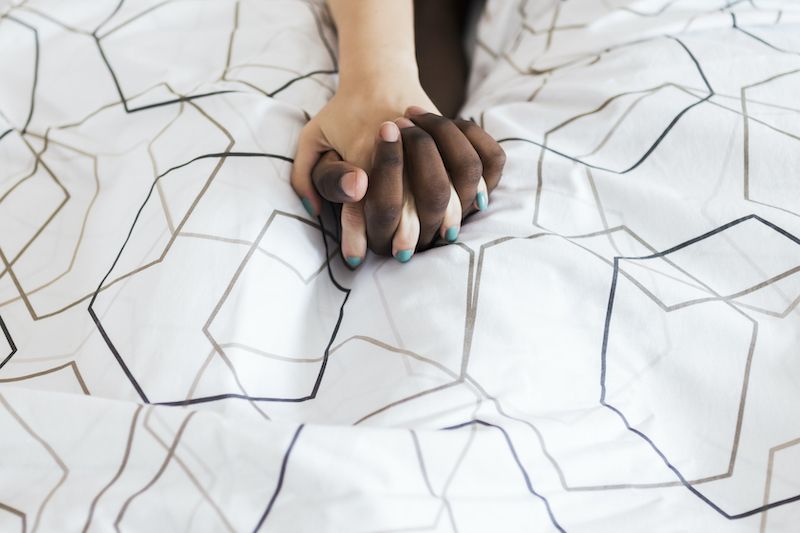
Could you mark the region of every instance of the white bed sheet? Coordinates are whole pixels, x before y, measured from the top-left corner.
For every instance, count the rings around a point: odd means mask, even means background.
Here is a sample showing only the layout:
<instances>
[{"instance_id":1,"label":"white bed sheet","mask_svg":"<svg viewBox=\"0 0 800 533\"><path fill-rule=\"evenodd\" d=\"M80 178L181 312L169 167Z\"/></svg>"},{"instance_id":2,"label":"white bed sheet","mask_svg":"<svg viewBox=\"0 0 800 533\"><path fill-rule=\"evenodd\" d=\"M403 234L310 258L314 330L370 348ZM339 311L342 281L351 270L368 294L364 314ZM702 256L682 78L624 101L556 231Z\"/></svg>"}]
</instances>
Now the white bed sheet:
<instances>
[{"instance_id":1,"label":"white bed sheet","mask_svg":"<svg viewBox=\"0 0 800 533\"><path fill-rule=\"evenodd\" d=\"M338 260L334 224L309 220L287 182L299 129L336 89L335 35L322 4L295 0L30 2L0 4L0 396L0 531L360 531L795 532L800 518L800 152L800 5L791 1L489 1L480 22L466 114L481 123L508 151L508 167L488 209L465 224L458 243L419 254L407 265L373 256L354 274Z\"/></svg>"}]
</instances>

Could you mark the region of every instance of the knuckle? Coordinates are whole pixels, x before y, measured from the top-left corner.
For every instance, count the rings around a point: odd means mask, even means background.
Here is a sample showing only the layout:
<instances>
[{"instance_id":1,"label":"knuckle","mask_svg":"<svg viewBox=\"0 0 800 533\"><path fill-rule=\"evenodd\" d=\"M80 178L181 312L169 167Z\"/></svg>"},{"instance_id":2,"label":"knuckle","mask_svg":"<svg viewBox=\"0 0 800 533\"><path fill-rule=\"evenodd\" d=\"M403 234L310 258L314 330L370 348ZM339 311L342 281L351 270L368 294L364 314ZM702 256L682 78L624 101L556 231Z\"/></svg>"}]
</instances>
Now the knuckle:
<instances>
[{"instance_id":1,"label":"knuckle","mask_svg":"<svg viewBox=\"0 0 800 533\"><path fill-rule=\"evenodd\" d=\"M444 212L449 204L450 196L450 191L449 184L446 186L441 186L431 187L426 190L421 198L417 198L417 203L421 210L438 214Z\"/></svg>"},{"instance_id":2,"label":"knuckle","mask_svg":"<svg viewBox=\"0 0 800 533\"><path fill-rule=\"evenodd\" d=\"M459 120L458 123L459 128L467 135L474 133L479 127L474 122L466 120Z\"/></svg>"},{"instance_id":3,"label":"knuckle","mask_svg":"<svg viewBox=\"0 0 800 533\"><path fill-rule=\"evenodd\" d=\"M483 165L479 157L475 153L474 157L466 157L461 159L454 170L454 174L461 180L477 181L483 173Z\"/></svg>"},{"instance_id":4,"label":"knuckle","mask_svg":"<svg viewBox=\"0 0 800 533\"><path fill-rule=\"evenodd\" d=\"M439 117L435 117L434 119L429 121L427 128L425 128L430 134L436 136L445 136L451 132L451 123L446 119Z\"/></svg>"},{"instance_id":5,"label":"knuckle","mask_svg":"<svg viewBox=\"0 0 800 533\"><path fill-rule=\"evenodd\" d=\"M384 172L390 172L398 169L402 167L402 157L400 154L393 152L387 152L383 153L379 153L375 159L373 167L373 171Z\"/></svg>"},{"instance_id":6,"label":"knuckle","mask_svg":"<svg viewBox=\"0 0 800 533\"><path fill-rule=\"evenodd\" d=\"M491 163L496 170L501 170L504 166L506 162L507 158L505 151L499 145L495 145L490 152L489 157Z\"/></svg>"},{"instance_id":7,"label":"knuckle","mask_svg":"<svg viewBox=\"0 0 800 533\"><path fill-rule=\"evenodd\" d=\"M301 130L297 141L301 144L307 143L312 140L316 132L316 124L313 120L305 124Z\"/></svg>"},{"instance_id":8,"label":"knuckle","mask_svg":"<svg viewBox=\"0 0 800 533\"><path fill-rule=\"evenodd\" d=\"M408 133L406 133L407 138L406 142L415 150L425 149L431 147L431 145L435 146L433 139L422 128L416 127L411 128L407 128Z\"/></svg>"},{"instance_id":9,"label":"knuckle","mask_svg":"<svg viewBox=\"0 0 800 533\"><path fill-rule=\"evenodd\" d=\"M399 221L402 211L402 207L398 205L386 204L367 206L366 213L367 220L369 225L375 228L382 230L395 227Z\"/></svg>"}]
</instances>

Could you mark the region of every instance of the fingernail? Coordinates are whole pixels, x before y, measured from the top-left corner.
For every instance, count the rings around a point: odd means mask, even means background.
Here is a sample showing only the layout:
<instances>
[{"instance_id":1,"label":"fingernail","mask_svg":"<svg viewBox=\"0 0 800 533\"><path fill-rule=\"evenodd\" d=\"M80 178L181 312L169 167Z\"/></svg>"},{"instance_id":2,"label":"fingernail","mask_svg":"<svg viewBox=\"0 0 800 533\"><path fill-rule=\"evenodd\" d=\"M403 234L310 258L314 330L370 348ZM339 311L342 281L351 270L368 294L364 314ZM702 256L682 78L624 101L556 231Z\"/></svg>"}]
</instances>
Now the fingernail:
<instances>
[{"instance_id":1,"label":"fingernail","mask_svg":"<svg viewBox=\"0 0 800 533\"><path fill-rule=\"evenodd\" d=\"M315 215L313 206L309 199L305 197L301 197L301 201L305 209L308 213L310 216L314 217Z\"/></svg>"},{"instance_id":2,"label":"fingernail","mask_svg":"<svg viewBox=\"0 0 800 533\"><path fill-rule=\"evenodd\" d=\"M347 263L351 268L355 268L359 266L362 262L362 258L361 257L353 256L349 256L345 258L345 259Z\"/></svg>"},{"instance_id":3,"label":"fingernail","mask_svg":"<svg viewBox=\"0 0 800 533\"><path fill-rule=\"evenodd\" d=\"M342 176L340 180L340 186L343 191L351 198L355 197L356 191L356 187L357 177L355 171L351 171Z\"/></svg>"},{"instance_id":4,"label":"fingernail","mask_svg":"<svg viewBox=\"0 0 800 533\"><path fill-rule=\"evenodd\" d=\"M401 129L402 129L415 126L413 125L415 124L408 119L403 117L402 117L395 120L395 124Z\"/></svg>"},{"instance_id":5,"label":"fingernail","mask_svg":"<svg viewBox=\"0 0 800 533\"><path fill-rule=\"evenodd\" d=\"M477 194L477 198L476 200L478 209L482 211L486 209L488 206L488 197L486 193L481 191Z\"/></svg>"},{"instance_id":6,"label":"fingernail","mask_svg":"<svg viewBox=\"0 0 800 533\"><path fill-rule=\"evenodd\" d=\"M398 126L392 122L384 122L380 129L380 136L383 141L390 142L396 142L399 138L400 134Z\"/></svg>"},{"instance_id":7,"label":"fingernail","mask_svg":"<svg viewBox=\"0 0 800 533\"><path fill-rule=\"evenodd\" d=\"M459 228L455 226L451 227L446 230L445 237L448 242L452 243L456 241L459 233Z\"/></svg>"},{"instance_id":8,"label":"fingernail","mask_svg":"<svg viewBox=\"0 0 800 533\"><path fill-rule=\"evenodd\" d=\"M429 112L428 111L418 106L409 106L406 110L406 114L412 116L427 114Z\"/></svg>"},{"instance_id":9,"label":"fingernail","mask_svg":"<svg viewBox=\"0 0 800 533\"><path fill-rule=\"evenodd\" d=\"M409 249L405 250L401 250L394 255L395 259L402 263L408 262L411 258L413 254L413 251Z\"/></svg>"}]
</instances>

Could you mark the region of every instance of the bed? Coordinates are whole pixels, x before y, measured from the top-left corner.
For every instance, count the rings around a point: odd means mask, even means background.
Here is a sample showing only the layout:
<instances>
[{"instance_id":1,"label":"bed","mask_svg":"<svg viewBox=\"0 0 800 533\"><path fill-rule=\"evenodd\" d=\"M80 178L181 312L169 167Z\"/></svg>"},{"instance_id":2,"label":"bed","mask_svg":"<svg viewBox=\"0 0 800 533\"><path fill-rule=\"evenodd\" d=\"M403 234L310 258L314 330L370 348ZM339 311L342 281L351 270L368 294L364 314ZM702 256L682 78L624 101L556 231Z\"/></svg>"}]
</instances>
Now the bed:
<instances>
[{"instance_id":1,"label":"bed","mask_svg":"<svg viewBox=\"0 0 800 533\"><path fill-rule=\"evenodd\" d=\"M419 254L407 265L373 255L354 273L338 257L336 225L327 214L317 221L306 214L287 182L298 132L335 91L337 66L333 25L322 2L292 0L110 0L77 3L4 0L0 10L0 531L546 532L796 532L800 515L800 5L793 1L647 0L489 0L478 23L465 116L478 122L505 147L509 163L489 209L465 223L458 242Z\"/></svg>"}]
</instances>

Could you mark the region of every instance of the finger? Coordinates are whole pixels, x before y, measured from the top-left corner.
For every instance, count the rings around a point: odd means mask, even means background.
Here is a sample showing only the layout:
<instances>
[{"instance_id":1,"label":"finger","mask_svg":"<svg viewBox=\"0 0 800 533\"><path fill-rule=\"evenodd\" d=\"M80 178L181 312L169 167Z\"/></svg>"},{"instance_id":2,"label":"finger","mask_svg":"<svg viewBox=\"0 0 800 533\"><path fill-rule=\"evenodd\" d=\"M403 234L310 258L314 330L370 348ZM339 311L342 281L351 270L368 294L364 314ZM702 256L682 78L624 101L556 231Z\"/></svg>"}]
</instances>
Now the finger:
<instances>
[{"instance_id":1,"label":"finger","mask_svg":"<svg viewBox=\"0 0 800 533\"><path fill-rule=\"evenodd\" d=\"M473 203L473 207L479 211L483 211L487 209L489 201L488 189L486 181L482 178L481 178L478 185L478 190L475 201Z\"/></svg>"},{"instance_id":2,"label":"finger","mask_svg":"<svg viewBox=\"0 0 800 533\"><path fill-rule=\"evenodd\" d=\"M453 120L458 128L462 131L475 149L481 159L483 170L482 176L485 180L488 192L491 193L500 181L506 160L506 155L502 147L487 133L483 129L473 122L459 119Z\"/></svg>"},{"instance_id":3,"label":"finger","mask_svg":"<svg viewBox=\"0 0 800 533\"><path fill-rule=\"evenodd\" d=\"M400 263L405 263L410 260L419 241L420 225L415 203L415 197L408 194L401 213L400 220L392 242L392 254Z\"/></svg>"},{"instance_id":4,"label":"finger","mask_svg":"<svg viewBox=\"0 0 800 533\"><path fill-rule=\"evenodd\" d=\"M440 230L440 237L451 244L457 240L460 228L462 217L461 201L454 187L451 186L450 190L451 192L450 198Z\"/></svg>"},{"instance_id":5,"label":"finger","mask_svg":"<svg viewBox=\"0 0 800 533\"><path fill-rule=\"evenodd\" d=\"M442 160L460 200L462 209L466 210L476 197L478 182L483 172L483 168L481 159L470 141L461 130L453 121L425 110L416 106L411 106L406 111L406 115L418 126L425 130L434 140L441 155Z\"/></svg>"},{"instance_id":6,"label":"finger","mask_svg":"<svg viewBox=\"0 0 800 533\"><path fill-rule=\"evenodd\" d=\"M450 181L435 142L422 128L407 124L401 118L398 123L401 129L403 147L405 171L414 199L420 226L418 249L423 249L431 243L442 223L450 198Z\"/></svg>"},{"instance_id":7,"label":"finger","mask_svg":"<svg viewBox=\"0 0 800 533\"><path fill-rule=\"evenodd\" d=\"M341 249L342 255L345 261L351 268L355 268L362 264L366 254L367 243L366 234L366 228L362 201L355 203L348 203L342 204L341 221L342 230L341 237Z\"/></svg>"},{"instance_id":8,"label":"finger","mask_svg":"<svg viewBox=\"0 0 800 533\"><path fill-rule=\"evenodd\" d=\"M380 128L367 190L364 205L367 240L370 249L381 255L389 255L392 251L392 239L399 224L403 207L403 164L402 143L400 139L400 131L394 122L385 122Z\"/></svg>"},{"instance_id":9,"label":"finger","mask_svg":"<svg viewBox=\"0 0 800 533\"><path fill-rule=\"evenodd\" d=\"M321 197L333 203L350 203L360 201L366 193L368 180L365 171L348 162L342 160L335 150L330 150L321 156L313 168L311 175L314 186Z\"/></svg>"},{"instance_id":10,"label":"finger","mask_svg":"<svg viewBox=\"0 0 800 533\"><path fill-rule=\"evenodd\" d=\"M316 123L312 120L303 129L298 140L297 152L294 159L290 181L294 190L299 197L305 209L311 217L317 217L321 211L322 201L314 186L311 176L312 171L321 154L329 149L321 141L322 135Z\"/></svg>"}]
</instances>

